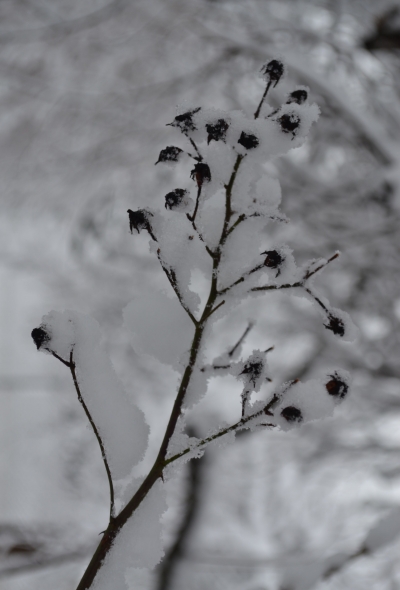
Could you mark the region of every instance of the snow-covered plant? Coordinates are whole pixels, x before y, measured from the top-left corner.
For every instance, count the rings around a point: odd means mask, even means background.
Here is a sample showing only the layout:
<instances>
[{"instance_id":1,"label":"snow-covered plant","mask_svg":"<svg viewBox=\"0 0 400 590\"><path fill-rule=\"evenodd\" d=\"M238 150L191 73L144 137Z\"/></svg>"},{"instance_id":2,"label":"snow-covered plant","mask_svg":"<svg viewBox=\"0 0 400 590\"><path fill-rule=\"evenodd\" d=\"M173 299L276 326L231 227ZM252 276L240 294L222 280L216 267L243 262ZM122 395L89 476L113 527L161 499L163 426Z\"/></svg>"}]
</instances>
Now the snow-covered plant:
<instances>
[{"instance_id":1,"label":"snow-covered plant","mask_svg":"<svg viewBox=\"0 0 400 590\"><path fill-rule=\"evenodd\" d=\"M349 377L343 370L335 369L304 384L298 380L276 385L269 399L254 399L264 383L272 381L266 356L270 350L255 350L246 358L239 358L246 332L228 352L208 363L205 354L212 327L224 316L231 313L245 298L265 296L270 292L281 290L306 297L320 309L325 328L343 340L352 334L351 322L346 314L331 307L326 299L315 291L313 281L317 273L338 257L337 251L328 259L313 259L298 267L289 247L272 239L265 230L268 223L288 223L279 210L281 195L278 181L267 174L265 165L274 158L302 145L319 114L318 106L309 103L309 90L304 87L295 88L280 107L275 110L265 102L269 91L276 87L284 74L284 64L275 58L261 68L265 89L254 115L248 116L240 111L227 112L195 106L179 112L170 125L182 133L186 146L168 146L161 151L156 163L172 165L189 158L193 161L186 186L169 190L159 210L146 209L128 210L130 231L148 232L151 250L156 255L181 307L177 309L166 296L163 312L184 322L183 334L147 334L165 348L165 356L180 374L180 383L158 454L147 476L139 480L132 477L132 470L142 458L147 448L148 429L143 412L133 405L125 393L102 346L99 326L93 319L76 312L50 312L31 333L37 348L54 356L70 370L77 394L100 446L110 488L110 520L97 549L77 589L91 588L121 590L131 586L135 568L152 568L161 560L160 518L165 508L164 483L184 461L201 456L209 443L223 437L233 440L236 433L244 429L277 428L289 430L303 423L330 415L349 392ZM189 437L185 432L185 423L190 411L206 393L208 380L215 374L234 376L242 385L241 395L231 403L237 405L238 420L211 432L204 438ZM193 269L199 269L208 280L208 295L203 306L198 294L190 289ZM124 311L128 329L137 310L134 302ZM169 343L178 339L188 343L177 357Z\"/></svg>"}]
</instances>

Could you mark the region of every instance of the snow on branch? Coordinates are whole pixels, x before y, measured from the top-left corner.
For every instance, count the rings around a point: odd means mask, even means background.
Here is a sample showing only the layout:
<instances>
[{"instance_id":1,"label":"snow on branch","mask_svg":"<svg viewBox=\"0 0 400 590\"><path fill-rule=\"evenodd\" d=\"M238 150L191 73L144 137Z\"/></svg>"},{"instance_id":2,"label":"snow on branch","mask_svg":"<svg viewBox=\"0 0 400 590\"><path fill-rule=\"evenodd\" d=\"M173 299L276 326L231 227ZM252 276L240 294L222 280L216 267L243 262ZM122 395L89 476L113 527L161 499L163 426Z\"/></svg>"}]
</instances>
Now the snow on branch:
<instances>
[{"instance_id":1,"label":"snow on branch","mask_svg":"<svg viewBox=\"0 0 400 590\"><path fill-rule=\"evenodd\" d=\"M265 163L302 145L319 114L318 106L309 102L309 91L303 87L295 88L275 111L265 102L286 71L281 60L273 59L260 69L265 88L255 113L229 112L197 105L176 115L169 125L181 133L184 146L167 146L160 151L156 164L174 166L188 155L194 161L182 187L170 187L154 209L128 209L129 229L132 234L143 232L148 233L151 252L157 257L168 282L174 302L164 293L150 293L145 301L134 300L124 311L125 326L135 335L134 346L142 347L180 374L180 382L163 438L153 465L146 477L135 485L136 491L129 500L115 502L115 482L129 480L133 466L142 458L147 446L148 428L143 415L127 398L101 345L100 328L92 318L73 312L50 312L31 333L37 348L52 355L70 370L76 392L99 444L110 486L110 521L77 590L128 588L131 568L154 567L162 557L160 538L160 518L165 508L164 480L172 475L171 465L201 455L210 443L244 429L273 428L287 430L329 415L348 395L351 380L343 370L335 369L305 384L296 379L277 387L269 402L251 399L272 378L266 355L274 349L255 350L245 358L240 358L242 345L253 325L252 321L234 346L210 365L205 363L205 353L211 325L247 297L266 296L269 291L288 290L302 293L317 305L323 317L322 326L341 338L351 335L351 322L346 314L330 306L327 300L316 292L312 283L317 274L338 258L338 251L328 259L313 259L301 268L297 266L291 249L285 244L273 241L264 231L266 224L288 222L279 209L281 194L279 182L265 174ZM185 435L186 417L206 392L208 377L217 370L220 375L233 375L243 386L237 400L238 419L201 439ZM203 305L198 294L192 290L191 276L194 269L200 270L208 279L208 294ZM155 346L148 345L149 337L155 339Z\"/></svg>"}]
</instances>

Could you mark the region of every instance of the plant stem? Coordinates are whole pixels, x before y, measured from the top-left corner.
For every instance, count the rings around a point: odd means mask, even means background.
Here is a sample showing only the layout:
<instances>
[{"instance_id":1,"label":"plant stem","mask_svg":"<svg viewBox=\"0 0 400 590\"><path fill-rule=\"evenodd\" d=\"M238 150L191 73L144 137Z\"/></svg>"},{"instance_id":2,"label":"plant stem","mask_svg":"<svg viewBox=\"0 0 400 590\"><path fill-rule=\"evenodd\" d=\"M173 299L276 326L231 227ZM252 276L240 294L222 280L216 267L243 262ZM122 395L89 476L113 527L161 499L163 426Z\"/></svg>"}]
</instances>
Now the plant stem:
<instances>
[{"instance_id":1,"label":"plant stem","mask_svg":"<svg viewBox=\"0 0 400 590\"><path fill-rule=\"evenodd\" d=\"M256 111L254 114L254 119L256 119L258 118L264 101L266 97L271 86L272 81L269 81L267 85L263 95Z\"/></svg>"},{"instance_id":2,"label":"plant stem","mask_svg":"<svg viewBox=\"0 0 400 590\"><path fill-rule=\"evenodd\" d=\"M72 377L79 401L83 408L94 432L101 450L101 453L106 471L109 484L110 494L110 521L112 521L115 515L114 496L114 491L111 473L107 459L103 442L99 432L87 407L82 396L79 385L76 373L76 366L73 357L73 352L71 349L70 356L70 360L68 364Z\"/></svg>"}]
</instances>

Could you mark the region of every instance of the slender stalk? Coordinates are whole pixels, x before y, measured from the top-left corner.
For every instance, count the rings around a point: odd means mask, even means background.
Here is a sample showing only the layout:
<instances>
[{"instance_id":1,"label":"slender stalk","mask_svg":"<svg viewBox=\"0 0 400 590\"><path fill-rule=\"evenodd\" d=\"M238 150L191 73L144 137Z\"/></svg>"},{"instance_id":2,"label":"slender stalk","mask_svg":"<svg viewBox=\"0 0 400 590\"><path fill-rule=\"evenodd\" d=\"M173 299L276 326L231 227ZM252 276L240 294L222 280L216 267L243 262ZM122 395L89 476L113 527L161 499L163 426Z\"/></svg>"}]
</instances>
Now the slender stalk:
<instances>
[{"instance_id":1,"label":"slender stalk","mask_svg":"<svg viewBox=\"0 0 400 590\"><path fill-rule=\"evenodd\" d=\"M181 305L188 315L194 324L197 325L197 321L186 304L179 290L175 272L172 268L168 269L164 264L161 258L161 253L159 248L157 254L160 264L166 275Z\"/></svg>"},{"instance_id":2,"label":"slender stalk","mask_svg":"<svg viewBox=\"0 0 400 590\"><path fill-rule=\"evenodd\" d=\"M270 88L272 83L272 81L269 81L267 85L263 95L257 109L254 114L254 119L257 119L259 116L262 106Z\"/></svg>"},{"instance_id":3,"label":"slender stalk","mask_svg":"<svg viewBox=\"0 0 400 590\"><path fill-rule=\"evenodd\" d=\"M188 219L194 224L194 223L198 210L200 198L201 194L202 186L201 184L198 188L198 190L196 200L195 208L192 216L191 217L188 213L187 215Z\"/></svg>"},{"instance_id":4,"label":"slender stalk","mask_svg":"<svg viewBox=\"0 0 400 590\"><path fill-rule=\"evenodd\" d=\"M203 159L203 158L196 144L193 139L188 136L187 136L190 142L194 148L197 154L197 158L194 159L197 159L200 163Z\"/></svg>"},{"instance_id":5,"label":"slender stalk","mask_svg":"<svg viewBox=\"0 0 400 590\"><path fill-rule=\"evenodd\" d=\"M237 349L242 343L248 334L252 329L254 327L254 323L253 322L249 322L249 323L243 334L228 353L228 357L232 357Z\"/></svg>"},{"instance_id":6,"label":"slender stalk","mask_svg":"<svg viewBox=\"0 0 400 590\"><path fill-rule=\"evenodd\" d=\"M102 439L85 402L82 396L76 374L76 366L73 357L73 352L71 349L69 363L68 363L74 384L77 393L78 399L82 406L93 430L101 450L101 453L106 471L109 484L110 496L110 522L114 519L115 514L114 497L114 491L112 478Z\"/></svg>"}]
</instances>

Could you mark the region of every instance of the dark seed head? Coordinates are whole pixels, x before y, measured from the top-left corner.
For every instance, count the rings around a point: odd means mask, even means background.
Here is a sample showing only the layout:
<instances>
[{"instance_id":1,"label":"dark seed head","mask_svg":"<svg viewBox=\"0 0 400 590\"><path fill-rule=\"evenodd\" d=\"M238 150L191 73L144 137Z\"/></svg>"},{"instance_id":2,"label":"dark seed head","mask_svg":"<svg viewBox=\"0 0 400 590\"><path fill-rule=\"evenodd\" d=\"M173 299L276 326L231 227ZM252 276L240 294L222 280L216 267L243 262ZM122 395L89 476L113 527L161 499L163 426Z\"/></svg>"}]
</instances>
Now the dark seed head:
<instances>
[{"instance_id":1,"label":"dark seed head","mask_svg":"<svg viewBox=\"0 0 400 590\"><path fill-rule=\"evenodd\" d=\"M225 141L226 137L226 133L229 127L228 122L223 119L219 119L216 123L212 124L206 124L206 130L208 134L207 142L209 144L211 140L218 141Z\"/></svg>"},{"instance_id":2,"label":"dark seed head","mask_svg":"<svg viewBox=\"0 0 400 590\"><path fill-rule=\"evenodd\" d=\"M274 59L272 60L261 68L261 72L268 83L274 83L274 87L276 86L282 76L284 72L284 67L283 63L279 61Z\"/></svg>"},{"instance_id":3,"label":"dark seed head","mask_svg":"<svg viewBox=\"0 0 400 590\"><path fill-rule=\"evenodd\" d=\"M283 132L288 133L293 133L294 136L300 124L300 118L297 114L293 113L286 113L277 119L280 125Z\"/></svg>"},{"instance_id":4,"label":"dark seed head","mask_svg":"<svg viewBox=\"0 0 400 590\"><path fill-rule=\"evenodd\" d=\"M330 314L328 316L328 322L324 324L325 327L329 330L330 330L336 335L343 337L345 333L345 326L343 321L339 318Z\"/></svg>"},{"instance_id":5,"label":"dark seed head","mask_svg":"<svg viewBox=\"0 0 400 590\"><path fill-rule=\"evenodd\" d=\"M171 210L177 207L181 204L184 197L187 193L187 190L178 188L173 191L168 193L165 197L165 208L167 208Z\"/></svg>"},{"instance_id":6,"label":"dark seed head","mask_svg":"<svg viewBox=\"0 0 400 590\"><path fill-rule=\"evenodd\" d=\"M211 173L210 169L208 165L204 163L196 163L190 175L193 180L196 180L198 187L202 186L204 182L211 182Z\"/></svg>"},{"instance_id":7,"label":"dark seed head","mask_svg":"<svg viewBox=\"0 0 400 590\"><path fill-rule=\"evenodd\" d=\"M290 93L286 104L290 104L295 103L301 105L307 100L308 96L308 94L306 90L302 89L298 89Z\"/></svg>"},{"instance_id":8,"label":"dark seed head","mask_svg":"<svg viewBox=\"0 0 400 590\"><path fill-rule=\"evenodd\" d=\"M158 164L160 162L177 162L179 158L179 156L182 152L183 150L178 147L174 146L168 146L160 152L159 157L156 163L154 164Z\"/></svg>"},{"instance_id":9,"label":"dark seed head","mask_svg":"<svg viewBox=\"0 0 400 590\"><path fill-rule=\"evenodd\" d=\"M34 328L31 333L31 336L38 350L42 347L42 345L50 341L50 337L48 333L41 327L37 327L39 328Z\"/></svg>"},{"instance_id":10,"label":"dark seed head","mask_svg":"<svg viewBox=\"0 0 400 590\"><path fill-rule=\"evenodd\" d=\"M258 379L261 375L264 368L264 363L261 361L251 361L246 363L243 370L240 374L250 375L249 376L250 381L253 385L255 387Z\"/></svg>"},{"instance_id":11,"label":"dark seed head","mask_svg":"<svg viewBox=\"0 0 400 590\"><path fill-rule=\"evenodd\" d=\"M242 132L238 141L238 143L242 145L245 149L252 149L256 148L259 144L259 140L258 139L255 135Z\"/></svg>"},{"instance_id":12,"label":"dark seed head","mask_svg":"<svg viewBox=\"0 0 400 590\"><path fill-rule=\"evenodd\" d=\"M151 227L149 217L153 215L149 211L143 210L131 211L133 210L128 209L130 229L131 233L135 228L139 234L141 229L144 229L151 232Z\"/></svg>"},{"instance_id":13,"label":"dark seed head","mask_svg":"<svg viewBox=\"0 0 400 590\"><path fill-rule=\"evenodd\" d=\"M302 422L303 418L301 411L297 408L293 406L288 406L281 411L281 416L287 420L289 422Z\"/></svg>"},{"instance_id":14,"label":"dark seed head","mask_svg":"<svg viewBox=\"0 0 400 590\"><path fill-rule=\"evenodd\" d=\"M179 128L182 132L186 134L190 131L193 131L197 129L193 121L193 117L196 113L200 111L200 107L198 108L184 113L175 117L174 121L168 125L170 125Z\"/></svg>"},{"instance_id":15,"label":"dark seed head","mask_svg":"<svg viewBox=\"0 0 400 590\"><path fill-rule=\"evenodd\" d=\"M343 381L337 373L333 374L335 375L330 375L331 379L327 382L325 386L328 393L331 396L343 399L347 394L349 389L348 384Z\"/></svg>"},{"instance_id":16,"label":"dark seed head","mask_svg":"<svg viewBox=\"0 0 400 590\"><path fill-rule=\"evenodd\" d=\"M271 251L266 251L261 254L266 255L266 258L264 262L264 265L270 268L275 269L277 268L283 263L284 259L281 254L280 254L275 250Z\"/></svg>"}]
</instances>

